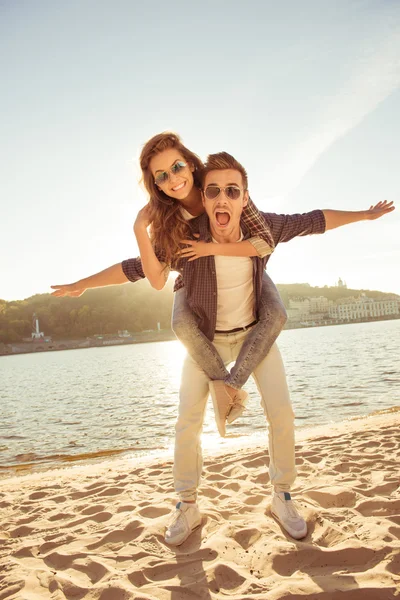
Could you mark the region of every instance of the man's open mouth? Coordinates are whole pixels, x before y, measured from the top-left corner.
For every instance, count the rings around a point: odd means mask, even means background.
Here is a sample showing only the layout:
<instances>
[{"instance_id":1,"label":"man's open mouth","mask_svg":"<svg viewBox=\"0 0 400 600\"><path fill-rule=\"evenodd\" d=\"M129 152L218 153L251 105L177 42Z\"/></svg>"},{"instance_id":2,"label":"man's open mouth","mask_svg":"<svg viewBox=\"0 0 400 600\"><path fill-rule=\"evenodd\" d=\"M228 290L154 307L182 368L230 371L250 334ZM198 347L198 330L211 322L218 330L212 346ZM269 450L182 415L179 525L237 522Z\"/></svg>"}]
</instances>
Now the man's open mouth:
<instances>
[{"instance_id":1,"label":"man's open mouth","mask_svg":"<svg viewBox=\"0 0 400 600\"><path fill-rule=\"evenodd\" d=\"M222 227L224 227L228 225L230 220L230 215L228 212L220 211L216 211L215 215L217 224Z\"/></svg>"}]
</instances>

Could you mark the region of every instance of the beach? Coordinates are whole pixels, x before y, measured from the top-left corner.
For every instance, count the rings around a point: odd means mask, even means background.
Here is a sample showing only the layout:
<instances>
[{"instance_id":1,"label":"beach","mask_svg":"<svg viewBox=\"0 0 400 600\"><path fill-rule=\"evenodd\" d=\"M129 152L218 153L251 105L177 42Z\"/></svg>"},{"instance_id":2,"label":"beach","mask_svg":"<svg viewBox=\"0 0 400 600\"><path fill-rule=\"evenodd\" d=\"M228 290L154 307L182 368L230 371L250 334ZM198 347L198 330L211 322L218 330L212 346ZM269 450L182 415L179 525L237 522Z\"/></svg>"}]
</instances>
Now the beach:
<instances>
[{"instance_id":1,"label":"beach","mask_svg":"<svg viewBox=\"0 0 400 600\"><path fill-rule=\"evenodd\" d=\"M4 479L0 482L0 599L34 600L39 599L135 600L244 599L380 600L400 597L400 502L399 479L400 449L400 410L395 410L337 423L297 435L296 451L298 475L292 495L308 523L308 536L299 542L290 538L272 517L270 511L271 490L268 474L268 451L261 444L206 455L199 504L203 516L202 525L178 548L167 547L163 539L165 525L176 500L173 489L171 458L144 461L121 459L89 465L48 471Z\"/></svg>"}]
</instances>

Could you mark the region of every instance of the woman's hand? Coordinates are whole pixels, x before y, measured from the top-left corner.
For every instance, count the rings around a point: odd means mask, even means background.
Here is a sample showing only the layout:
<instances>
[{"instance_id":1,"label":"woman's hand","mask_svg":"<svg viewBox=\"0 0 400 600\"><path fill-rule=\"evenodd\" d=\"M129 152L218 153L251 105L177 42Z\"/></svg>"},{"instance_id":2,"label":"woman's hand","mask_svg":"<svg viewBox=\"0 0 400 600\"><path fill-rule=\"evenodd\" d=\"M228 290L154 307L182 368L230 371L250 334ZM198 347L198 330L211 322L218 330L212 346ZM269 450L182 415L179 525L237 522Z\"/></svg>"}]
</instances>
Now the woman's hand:
<instances>
[{"instance_id":1,"label":"woman's hand","mask_svg":"<svg viewBox=\"0 0 400 600\"><path fill-rule=\"evenodd\" d=\"M72 297L79 297L85 292L87 288L83 286L80 282L70 284L52 285L51 288L56 291L51 293L52 296L59 297L63 297L67 296Z\"/></svg>"},{"instance_id":2,"label":"woman's hand","mask_svg":"<svg viewBox=\"0 0 400 600\"><path fill-rule=\"evenodd\" d=\"M152 218L151 212L149 204L147 204L141 209L139 211L135 220L134 225L134 231L136 231L143 228L147 229L147 228L151 223L153 219Z\"/></svg>"},{"instance_id":3,"label":"woman's hand","mask_svg":"<svg viewBox=\"0 0 400 600\"><path fill-rule=\"evenodd\" d=\"M212 243L202 242L204 241L186 239L181 242L189 247L184 248L180 251L180 255L185 258L188 258L188 262L193 261L201 257L208 256L212 254ZM198 237L199 234L193 234Z\"/></svg>"}]
</instances>

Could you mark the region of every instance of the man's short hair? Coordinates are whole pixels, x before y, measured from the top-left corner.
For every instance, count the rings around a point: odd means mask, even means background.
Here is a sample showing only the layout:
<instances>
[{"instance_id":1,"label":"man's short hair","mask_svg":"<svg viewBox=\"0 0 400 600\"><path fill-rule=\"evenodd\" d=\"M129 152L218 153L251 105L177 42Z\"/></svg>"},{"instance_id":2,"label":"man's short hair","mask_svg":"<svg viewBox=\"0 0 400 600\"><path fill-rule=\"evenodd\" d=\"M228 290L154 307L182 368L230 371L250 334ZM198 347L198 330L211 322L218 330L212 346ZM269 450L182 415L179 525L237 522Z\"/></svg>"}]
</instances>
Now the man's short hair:
<instances>
[{"instance_id":1,"label":"man's short hair","mask_svg":"<svg viewBox=\"0 0 400 600\"><path fill-rule=\"evenodd\" d=\"M233 169L239 171L242 177L244 190L248 190L248 180L247 173L245 169L233 156L226 152L221 152L217 153L208 155L202 171L202 187L204 187L205 179L208 173L215 170L220 170Z\"/></svg>"}]
</instances>

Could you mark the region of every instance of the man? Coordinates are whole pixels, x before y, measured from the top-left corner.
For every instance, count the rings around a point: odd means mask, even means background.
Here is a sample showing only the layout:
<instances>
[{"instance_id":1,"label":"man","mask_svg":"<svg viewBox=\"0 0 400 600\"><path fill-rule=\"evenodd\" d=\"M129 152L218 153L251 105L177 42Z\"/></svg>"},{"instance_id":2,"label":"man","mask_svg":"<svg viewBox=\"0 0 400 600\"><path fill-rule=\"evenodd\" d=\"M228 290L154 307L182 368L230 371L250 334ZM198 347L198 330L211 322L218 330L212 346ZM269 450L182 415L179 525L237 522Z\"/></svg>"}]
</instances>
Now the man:
<instances>
[{"instance_id":1,"label":"man","mask_svg":"<svg viewBox=\"0 0 400 600\"><path fill-rule=\"evenodd\" d=\"M269 257L261 258L206 256L191 262L187 258L196 254L197 242L193 242L191 251L173 267L182 272L188 303L197 317L200 330L211 340L226 364L235 360L247 335L245 328L256 319L259 306L262 274ZM293 538L300 539L307 534L307 526L291 499L290 490L296 477L294 443L294 416L290 401L283 364L278 348L275 344L269 353L254 370L253 375L261 395L261 401L269 428L269 472L273 491L271 511L274 516ZM201 476L202 460L200 439L209 388L209 380L193 359L188 355L184 363L181 382L179 412L176 428L174 474L175 489L180 499L165 535L166 542L172 545L181 545L202 521L197 502L197 491ZM227 152L208 156L203 176L203 202L206 212L190 222L192 233L207 243L236 242L249 234L240 230L240 215L248 200L246 170ZM275 245L300 236L318 233L364 219L376 219L395 208L385 201L366 211L351 212L347 211L318 210L300 215L281 215L262 213L271 230ZM131 259L69 286L57 286L54 295L80 295L87 288L139 280L145 276L139 259ZM227 406L220 408L221 415L226 415ZM219 323L225 323L222 332Z\"/></svg>"}]
</instances>

